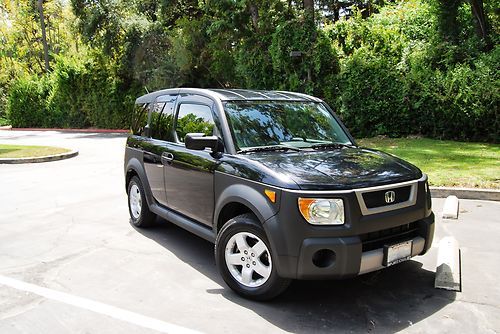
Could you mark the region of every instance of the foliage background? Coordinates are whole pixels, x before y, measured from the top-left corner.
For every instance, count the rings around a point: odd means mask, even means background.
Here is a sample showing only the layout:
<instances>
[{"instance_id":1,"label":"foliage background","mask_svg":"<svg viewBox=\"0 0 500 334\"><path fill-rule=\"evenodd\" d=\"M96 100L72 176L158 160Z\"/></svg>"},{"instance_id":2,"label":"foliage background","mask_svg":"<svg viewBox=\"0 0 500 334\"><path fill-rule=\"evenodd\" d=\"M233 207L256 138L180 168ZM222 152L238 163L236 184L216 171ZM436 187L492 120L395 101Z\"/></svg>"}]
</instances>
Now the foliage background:
<instances>
[{"instance_id":1,"label":"foliage background","mask_svg":"<svg viewBox=\"0 0 500 334\"><path fill-rule=\"evenodd\" d=\"M366 1L316 0L312 9L309 1L187 0L168 1L164 0L43 0L50 64L49 71L44 69L39 14L34 0L5 0L0 7L0 124L9 123L17 127L87 127L126 128L130 127L134 98L149 91L171 87L196 87L276 89L304 92L323 98L335 109L355 136L362 137L381 135L392 136L422 135L433 138L499 142L499 75L500 53L498 42L500 1L416 0L388 1ZM481 3L488 25L487 35L481 34L470 3ZM300 57L290 57L290 51L300 51Z\"/></svg>"}]
</instances>

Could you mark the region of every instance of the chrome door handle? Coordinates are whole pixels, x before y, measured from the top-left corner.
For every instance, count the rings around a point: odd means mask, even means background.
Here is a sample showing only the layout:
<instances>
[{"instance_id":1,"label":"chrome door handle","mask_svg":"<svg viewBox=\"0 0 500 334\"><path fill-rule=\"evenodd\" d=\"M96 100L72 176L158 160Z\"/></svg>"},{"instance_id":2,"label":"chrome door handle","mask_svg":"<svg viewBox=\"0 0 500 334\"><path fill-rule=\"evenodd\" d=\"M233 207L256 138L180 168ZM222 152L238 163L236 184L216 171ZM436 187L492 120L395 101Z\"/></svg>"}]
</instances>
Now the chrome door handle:
<instances>
[{"instance_id":1,"label":"chrome door handle","mask_svg":"<svg viewBox=\"0 0 500 334\"><path fill-rule=\"evenodd\" d=\"M165 163L170 163L174 160L174 156L173 154L168 152L164 152L161 157L162 162Z\"/></svg>"}]
</instances>

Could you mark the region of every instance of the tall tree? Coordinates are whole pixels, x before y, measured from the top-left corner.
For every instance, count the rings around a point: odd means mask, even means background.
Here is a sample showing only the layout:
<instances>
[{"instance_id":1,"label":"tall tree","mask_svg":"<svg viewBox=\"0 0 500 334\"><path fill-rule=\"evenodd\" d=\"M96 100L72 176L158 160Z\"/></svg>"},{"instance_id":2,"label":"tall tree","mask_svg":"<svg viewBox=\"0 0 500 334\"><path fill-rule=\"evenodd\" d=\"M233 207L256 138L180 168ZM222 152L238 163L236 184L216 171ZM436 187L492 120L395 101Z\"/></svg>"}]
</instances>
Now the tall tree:
<instances>
[{"instance_id":1,"label":"tall tree","mask_svg":"<svg viewBox=\"0 0 500 334\"><path fill-rule=\"evenodd\" d=\"M483 0L469 0L471 6L472 14L475 20L476 32L479 38L480 38L488 44L489 44L489 24L484 9Z\"/></svg>"},{"instance_id":2,"label":"tall tree","mask_svg":"<svg viewBox=\"0 0 500 334\"><path fill-rule=\"evenodd\" d=\"M49 63L49 51L46 33L45 17L44 16L43 4L44 0L37 0L37 5L39 13L40 23L42 38L43 52L44 56L45 72L47 72L50 70Z\"/></svg>"}]
</instances>

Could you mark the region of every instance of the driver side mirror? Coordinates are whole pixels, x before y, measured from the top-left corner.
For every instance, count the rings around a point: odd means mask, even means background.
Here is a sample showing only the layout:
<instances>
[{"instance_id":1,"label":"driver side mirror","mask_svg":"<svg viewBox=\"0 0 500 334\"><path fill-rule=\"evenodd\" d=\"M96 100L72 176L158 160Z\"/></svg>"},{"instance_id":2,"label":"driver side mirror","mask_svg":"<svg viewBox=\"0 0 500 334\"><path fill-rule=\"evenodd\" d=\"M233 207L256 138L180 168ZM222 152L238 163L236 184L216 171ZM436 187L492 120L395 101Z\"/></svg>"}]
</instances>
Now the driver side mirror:
<instances>
[{"instance_id":1,"label":"driver side mirror","mask_svg":"<svg viewBox=\"0 0 500 334\"><path fill-rule=\"evenodd\" d=\"M224 144L220 138L216 136L207 136L202 133L188 133L185 137L184 142L187 149L198 150L203 150L206 148L210 148L213 153L218 153L223 152L224 148Z\"/></svg>"}]
</instances>

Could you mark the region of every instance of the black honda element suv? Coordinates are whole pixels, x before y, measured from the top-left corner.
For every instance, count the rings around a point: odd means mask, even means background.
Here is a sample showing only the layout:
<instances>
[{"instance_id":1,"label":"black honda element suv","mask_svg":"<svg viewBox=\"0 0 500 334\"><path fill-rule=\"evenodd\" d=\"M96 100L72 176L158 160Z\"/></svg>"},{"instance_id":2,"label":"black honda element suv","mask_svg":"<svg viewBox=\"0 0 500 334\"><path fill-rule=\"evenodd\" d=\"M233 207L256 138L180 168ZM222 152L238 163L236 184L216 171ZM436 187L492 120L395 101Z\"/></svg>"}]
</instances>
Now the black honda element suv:
<instances>
[{"instance_id":1,"label":"black honda element suv","mask_svg":"<svg viewBox=\"0 0 500 334\"><path fill-rule=\"evenodd\" d=\"M131 222L138 227L150 226L159 216L215 244L215 258L219 271L228 286L245 297L260 300L273 298L285 290L291 279L335 279L352 277L387 267L425 253L431 245L434 231L434 218L427 178L418 168L394 156L375 150L359 147L335 113L320 99L303 94L279 91L266 91L180 88L161 90L137 98L133 134L127 140L124 166Z\"/></svg>"}]
</instances>

